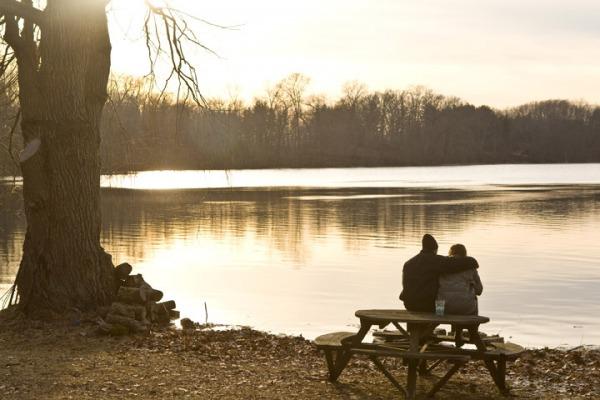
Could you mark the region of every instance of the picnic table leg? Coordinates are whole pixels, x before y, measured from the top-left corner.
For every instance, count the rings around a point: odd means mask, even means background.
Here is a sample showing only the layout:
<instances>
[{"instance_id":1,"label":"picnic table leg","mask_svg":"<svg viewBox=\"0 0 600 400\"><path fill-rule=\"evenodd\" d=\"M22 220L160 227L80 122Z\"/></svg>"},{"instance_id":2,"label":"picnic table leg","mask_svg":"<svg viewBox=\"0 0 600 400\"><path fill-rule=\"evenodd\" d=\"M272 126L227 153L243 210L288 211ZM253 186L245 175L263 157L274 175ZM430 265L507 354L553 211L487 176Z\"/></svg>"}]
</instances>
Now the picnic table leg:
<instances>
[{"instance_id":1,"label":"picnic table leg","mask_svg":"<svg viewBox=\"0 0 600 400\"><path fill-rule=\"evenodd\" d=\"M427 371L427 375L430 375L433 370L445 360L439 360L435 361L431 366L428 366Z\"/></svg>"},{"instance_id":2,"label":"picnic table leg","mask_svg":"<svg viewBox=\"0 0 600 400\"><path fill-rule=\"evenodd\" d=\"M351 352L343 348L341 350L337 351L337 353L334 365L334 371L330 375L329 379L331 382L335 382L341 374L344 369L347 365L352 355ZM361 343L364 338L371 328L371 324L367 323L363 324L361 320L361 327L358 333L353 338L352 336L351 345L357 345Z\"/></svg>"},{"instance_id":3,"label":"picnic table leg","mask_svg":"<svg viewBox=\"0 0 600 400\"><path fill-rule=\"evenodd\" d=\"M408 360L407 390L407 394L406 398L409 400L414 400L416 393L417 371L418 368L419 360L413 359ZM419 348L422 331L422 326L415 324L407 324L407 328L409 333L410 347L410 352L418 352Z\"/></svg>"},{"instance_id":4,"label":"picnic table leg","mask_svg":"<svg viewBox=\"0 0 600 400\"><path fill-rule=\"evenodd\" d=\"M428 365L426 360L421 360L419 364L418 371L418 372L420 376L424 376L429 375L429 370Z\"/></svg>"},{"instance_id":5,"label":"picnic table leg","mask_svg":"<svg viewBox=\"0 0 600 400\"><path fill-rule=\"evenodd\" d=\"M427 394L427 398L433 397L435 393L441 389L449 380L465 363L463 362L456 362L453 366L435 385Z\"/></svg>"},{"instance_id":6,"label":"picnic table leg","mask_svg":"<svg viewBox=\"0 0 600 400\"><path fill-rule=\"evenodd\" d=\"M397 380L395 378L375 356L371 356L370 358L371 360L375 365L388 379L392 384L406 396L407 396L407 390L399 384Z\"/></svg>"},{"instance_id":7,"label":"picnic table leg","mask_svg":"<svg viewBox=\"0 0 600 400\"><path fill-rule=\"evenodd\" d=\"M407 388L407 394L406 398L409 400L415 399L416 393L417 372L418 364L418 360L409 360L408 365Z\"/></svg>"},{"instance_id":8,"label":"picnic table leg","mask_svg":"<svg viewBox=\"0 0 600 400\"><path fill-rule=\"evenodd\" d=\"M408 365L407 388L407 394L406 398L409 400L415 399L416 393L417 370L418 364L418 360L409 360Z\"/></svg>"},{"instance_id":9,"label":"picnic table leg","mask_svg":"<svg viewBox=\"0 0 600 400\"><path fill-rule=\"evenodd\" d=\"M335 366L333 358L332 350L328 349L324 350L329 376L329 380L331 380L335 373Z\"/></svg>"},{"instance_id":10,"label":"picnic table leg","mask_svg":"<svg viewBox=\"0 0 600 400\"><path fill-rule=\"evenodd\" d=\"M408 333L398 322L394 321L392 323L400 333L404 335L404 336L408 336Z\"/></svg>"},{"instance_id":11,"label":"picnic table leg","mask_svg":"<svg viewBox=\"0 0 600 400\"><path fill-rule=\"evenodd\" d=\"M502 395L510 395L510 392L505 383L505 374L506 362L505 358L501 356L498 362L498 367L494 362L494 361L488 358L484 358L484 362L493 379L495 383ZM478 332L478 327L470 327L469 330L470 337L470 341L475 344L478 350L484 352L486 351L486 346L483 342Z\"/></svg>"},{"instance_id":12,"label":"picnic table leg","mask_svg":"<svg viewBox=\"0 0 600 400\"><path fill-rule=\"evenodd\" d=\"M501 355L497 362L497 375L499 383L498 387L503 395L510 395L510 391L506 385L506 357L503 355Z\"/></svg>"}]
</instances>

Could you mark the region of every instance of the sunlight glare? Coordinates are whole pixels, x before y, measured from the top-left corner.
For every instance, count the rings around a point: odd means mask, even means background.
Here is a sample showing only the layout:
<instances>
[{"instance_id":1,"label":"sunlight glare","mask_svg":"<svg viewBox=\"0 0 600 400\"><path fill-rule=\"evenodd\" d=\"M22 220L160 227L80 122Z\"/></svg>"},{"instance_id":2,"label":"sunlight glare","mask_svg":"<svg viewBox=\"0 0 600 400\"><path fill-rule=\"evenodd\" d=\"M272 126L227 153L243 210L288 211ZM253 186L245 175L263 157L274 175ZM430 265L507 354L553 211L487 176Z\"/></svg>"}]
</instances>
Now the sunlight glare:
<instances>
[{"instance_id":1,"label":"sunlight glare","mask_svg":"<svg viewBox=\"0 0 600 400\"><path fill-rule=\"evenodd\" d=\"M231 87L239 87L241 97L248 101L264 92L265 88L296 71L312 77L311 92L337 97L344 81L360 80L374 90L399 89L421 84L443 94L455 95L474 103L502 107L544 98L584 98L597 103L600 81L596 79L600 57L593 22L600 13L597 2L580 0L574 17L564 20L565 12L574 7L568 2L556 2L540 9L537 1L502 1L476 2L472 0L411 2L405 1L330 0L326 2L310 0L298 4L273 0L204 2L184 0L151 0L156 7L167 4L186 14L191 28L204 44L220 56L190 48L189 56L200 72L201 88L206 96L227 97ZM146 9L143 0L113 0L110 20L113 49L113 71L138 76L146 74L144 35L141 28ZM219 25L234 29L222 29L200 22L197 18ZM588 24L576 23L589 20Z\"/></svg>"},{"instance_id":2,"label":"sunlight glare","mask_svg":"<svg viewBox=\"0 0 600 400\"><path fill-rule=\"evenodd\" d=\"M464 187L473 188L479 186L538 184L552 184L570 180L579 184L600 184L600 164L589 164L582 173L581 164L560 165L556 164L538 168L534 166L522 166L523 174L517 177L511 172L511 165L486 165L476 166L381 168L376 169L370 168L287 169L239 170L216 170L196 171L192 170L174 171L170 170L154 171L146 171L130 174L102 176L101 187L150 190L237 188L276 187L375 187Z\"/></svg>"},{"instance_id":3,"label":"sunlight glare","mask_svg":"<svg viewBox=\"0 0 600 400\"><path fill-rule=\"evenodd\" d=\"M145 0L112 0L111 3L111 10L117 13L122 15L126 15L130 17L136 17L145 14L147 8Z\"/></svg>"}]
</instances>

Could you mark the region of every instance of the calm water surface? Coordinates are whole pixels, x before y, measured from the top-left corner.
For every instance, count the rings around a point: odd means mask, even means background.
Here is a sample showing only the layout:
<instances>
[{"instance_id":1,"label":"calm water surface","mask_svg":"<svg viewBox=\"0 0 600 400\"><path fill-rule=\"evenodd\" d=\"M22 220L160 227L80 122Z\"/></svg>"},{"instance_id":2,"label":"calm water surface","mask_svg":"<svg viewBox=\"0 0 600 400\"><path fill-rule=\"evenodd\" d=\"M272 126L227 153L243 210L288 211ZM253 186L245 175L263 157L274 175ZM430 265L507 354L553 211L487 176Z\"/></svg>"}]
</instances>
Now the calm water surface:
<instances>
[{"instance_id":1,"label":"calm water surface","mask_svg":"<svg viewBox=\"0 0 600 400\"><path fill-rule=\"evenodd\" d=\"M279 333L302 334L308 338L333 330L346 330L358 324L353 311L362 308L402 308L397 296L401 289L402 264L419 250L419 239L425 231L436 235L444 254L452 243L461 242L480 261L484 292L480 300L480 312L493 320L482 330L503 335L526 346L600 344L600 164L585 165L440 167L206 172L148 172L134 176L114 176L103 180L103 244L117 262L129 261L169 298L175 298L183 315L204 322L206 301L209 322L247 325ZM18 266L25 227L24 218L13 210L0 210L0 290L9 287Z\"/></svg>"}]
</instances>

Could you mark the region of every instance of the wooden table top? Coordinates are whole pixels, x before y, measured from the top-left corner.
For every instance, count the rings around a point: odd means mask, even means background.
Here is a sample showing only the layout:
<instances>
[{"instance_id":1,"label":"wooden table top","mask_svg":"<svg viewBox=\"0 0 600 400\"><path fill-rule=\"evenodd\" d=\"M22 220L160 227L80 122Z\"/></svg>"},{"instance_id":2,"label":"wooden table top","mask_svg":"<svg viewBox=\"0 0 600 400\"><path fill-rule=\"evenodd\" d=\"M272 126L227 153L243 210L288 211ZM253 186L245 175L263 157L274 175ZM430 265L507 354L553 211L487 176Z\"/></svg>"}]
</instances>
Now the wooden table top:
<instances>
[{"instance_id":1,"label":"wooden table top","mask_svg":"<svg viewBox=\"0 0 600 400\"><path fill-rule=\"evenodd\" d=\"M418 312L414 312L406 310L392 309L375 309L371 310L358 310L354 315L362 320L365 320L375 325L383 323L398 322L421 324L429 323L444 324L476 325L489 322L489 318L483 316L469 315L450 315L438 316L434 313Z\"/></svg>"}]
</instances>

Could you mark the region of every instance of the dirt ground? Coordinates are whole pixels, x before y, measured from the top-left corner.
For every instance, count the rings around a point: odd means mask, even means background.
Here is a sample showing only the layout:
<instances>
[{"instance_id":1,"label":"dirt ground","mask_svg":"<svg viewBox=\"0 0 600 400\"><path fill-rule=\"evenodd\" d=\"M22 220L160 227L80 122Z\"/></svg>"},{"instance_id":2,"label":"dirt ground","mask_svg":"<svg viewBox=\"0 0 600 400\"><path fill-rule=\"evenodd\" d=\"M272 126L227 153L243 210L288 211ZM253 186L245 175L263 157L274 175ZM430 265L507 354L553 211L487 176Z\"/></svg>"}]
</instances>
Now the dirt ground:
<instances>
[{"instance_id":1,"label":"dirt ground","mask_svg":"<svg viewBox=\"0 0 600 400\"><path fill-rule=\"evenodd\" d=\"M163 329L145 336L110 337L97 335L94 323L83 323L77 327L64 324L23 321L3 321L0 317L0 399L109 399L113 398L168 399L172 398L215 399L399 399L401 394L366 360L353 359L336 384L327 381L324 359L310 342L300 337L283 337L247 329L219 331ZM517 363L509 365L508 381L515 396L526 399L600 399L600 351L580 348L568 352L548 349L528 351ZM435 398L441 399L501 399L482 364L472 364L453 378ZM407 369L391 360L389 367L402 383ZM435 382L435 377L419 378L420 395Z\"/></svg>"}]
</instances>

